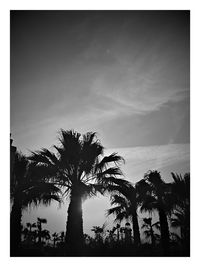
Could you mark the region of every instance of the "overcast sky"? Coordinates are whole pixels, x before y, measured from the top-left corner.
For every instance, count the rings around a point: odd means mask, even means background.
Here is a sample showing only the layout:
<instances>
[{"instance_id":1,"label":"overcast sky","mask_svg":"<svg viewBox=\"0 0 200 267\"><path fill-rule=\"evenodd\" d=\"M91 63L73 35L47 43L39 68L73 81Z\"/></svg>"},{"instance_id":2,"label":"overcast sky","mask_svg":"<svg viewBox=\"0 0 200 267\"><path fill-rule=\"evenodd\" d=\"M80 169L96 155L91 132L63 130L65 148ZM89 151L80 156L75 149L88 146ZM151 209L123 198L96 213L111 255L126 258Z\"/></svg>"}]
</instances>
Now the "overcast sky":
<instances>
[{"instance_id":1,"label":"overcast sky","mask_svg":"<svg viewBox=\"0 0 200 267\"><path fill-rule=\"evenodd\" d=\"M171 171L182 173L189 171L189 120L190 114L189 85L189 64L190 60L189 37L189 13L184 11L117 11L113 12L63 11L54 12L24 11L16 11L11 14L11 131L14 142L18 149L27 154L31 151L43 147L51 148L57 141L57 133L60 128L69 129L74 129L82 133L89 131L96 131L100 140L107 150L106 154L114 151L125 157L126 163L123 169L127 179L134 182L142 178L144 173L150 169L159 169L165 180L169 180ZM87 200L84 204L84 228L88 233L93 225L101 225L105 222L104 214L109 205L109 198L98 198L94 200ZM39 215L48 219L48 227L53 231L59 231L64 230L67 213L65 205L55 213L55 207L41 208L24 214L24 221L34 220Z\"/></svg>"}]
</instances>

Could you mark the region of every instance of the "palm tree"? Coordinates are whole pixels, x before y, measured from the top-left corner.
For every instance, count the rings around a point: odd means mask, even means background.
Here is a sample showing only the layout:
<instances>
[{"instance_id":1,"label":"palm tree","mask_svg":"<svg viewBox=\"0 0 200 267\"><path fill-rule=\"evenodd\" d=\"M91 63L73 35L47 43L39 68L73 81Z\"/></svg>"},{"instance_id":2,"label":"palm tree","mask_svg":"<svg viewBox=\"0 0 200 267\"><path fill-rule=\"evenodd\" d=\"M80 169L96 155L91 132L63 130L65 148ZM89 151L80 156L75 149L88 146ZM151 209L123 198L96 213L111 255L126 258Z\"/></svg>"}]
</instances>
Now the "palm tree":
<instances>
[{"instance_id":1,"label":"palm tree","mask_svg":"<svg viewBox=\"0 0 200 267\"><path fill-rule=\"evenodd\" d=\"M155 233L154 232L153 227L157 228L155 229L160 229L159 224L159 222L153 223L152 225L152 218L150 217L148 218L143 218L143 222L144 222L141 228L146 230L144 232L144 233L147 238L151 237L151 242L153 247L155 246L156 238L158 238L159 235Z\"/></svg>"},{"instance_id":2,"label":"palm tree","mask_svg":"<svg viewBox=\"0 0 200 267\"><path fill-rule=\"evenodd\" d=\"M46 168L48 176L62 188L65 190L63 195L70 198L66 228L66 242L71 250L79 252L83 242L83 228L82 207L82 203L85 198L93 196L98 192L103 192L106 184L110 183L122 174L118 165L123 159L115 153L108 156L104 156L104 149L100 142L96 137L96 133L92 132L88 132L81 137L81 134L74 131L73 130L67 131L61 129L59 139L60 146L54 146L56 153L51 152L47 149L41 149L40 151L32 152L30 159L38 165ZM111 164L116 164L112 167L108 166Z\"/></svg>"},{"instance_id":3,"label":"palm tree","mask_svg":"<svg viewBox=\"0 0 200 267\"><path fill-rule=\"evenodd\" d=\"M171 222L171 226L175 228L180 228L181 236L181 238L186 248L189 249L190 239L190 174L186 173L184 176L173 173L171 173L174 181L171 185L172 187L172 191L174 202L174 209L172 213Z\"/></svg>"},{"instance_id":4,"label":"palm tree","mask_svg":"<svg viewBox=\"0 0 200 267\"><path fill-rule=\"evenodd\" d=\"M102 227L98 226L92 226L94 227L90 230L93 231L95 234L95 239L98 243L102 243L103 241L103 240L105 233L105 229L106 225L104 223Z\"/></svg>"},{"instance_id":5,"label":"palm tree","mask_svg":"<svg viewBox=\"0 0 200 267\"><path fill-rule=\"evenodd\" d=\"M108 235L106 239L107 239L110 244L113 244L115 240L116 235L115 232L117 229L118 228L114 226L112 229L108 230L107 231Z\"/></svg>"},{"instance_id":6,"label":"palm tree","mask_svg":"<svg viewBox=\"0 0 200 267\"><path fill-rule=\"evenodd\" d=\"M42 224L46 224L47 222L48 221L44 218L39 218L38 216L37 220L38 234L38 243L41 245L43 233L42 226Z\"/></svg>"},{"instance_id":7,"label":"palm tree","mask_svg":"<svg viewBox=\"0 0 200 267\"><path fill-rule=\"evenodd\" d=\"M138 220L137 209L139 204L138 199L137 184L134 186L130 183L127 181L119 181L119 183L116 179L115 184L116 185L110 185L109 189L111 193L111 205L115 205L115 207L108 209L107 214L108 215L114 214L116 216L116 220L114 221L118 221L120 222L124 219L128 219L129 217L132 221L134 238L134 243L137 247L141 242L140 238L140 234Z\"/></svg>"},{"instance_id":8,"label":"palm tree","mask_svg":"<svg viewBox=\"0 0 200 267\"><path fill-rule=\"evenodd\" d=\"M34 240L34 231L32 231L32 228L36 228L36 226L37 228L36 223L32 223L28 222L29 223L26 223L27 228L26 228L22 231L26 240L28 237L28 241L31 242Z\"/></svg>"},{"instance_id":9,"label":"palm tree","mask_svg":"<svg viewBox=\"0 0 200 267\"><path fill-rule=\"evenodd\" d=\"M32 228L36 228L36 223L28 223L30 222L26 223L27 228L29 228L29 232L31 233L32 232Z\"/></svg>"},{"instance_id":10,"label":"palm tree","mask_svg":"<svg viewBox=\"0 0 200 267\"><path fill-rule=\"evenodd\" d=\"M46 205L50 204L51 200L55 200L60 201L58 194L60 190L54 184L46 182L46 179L40 176L41 172L40 166L36 166L28 161L27 157L17 152L15 157L15 161L13 170L13 174L11 177L10 185L11 201L12 206L10 218L10 237L11 251L11 255L15 256L18 252L21 240L21 226L22 210L27 207L31 205L38 205L41 203Z\"/></svg>"},{"instance_id":11,"label":"palm tree","mask_svg":"<svg viewBox=\"0 0 200 267\"><path fill-rule=\"evenodd\" d=\"M60 240L63 244L64 243L65 235L64 231L63 230L60 234Z\"/></svg>"},{"instance_id":12,"label":"palm tree","mask_svg":"<svg viewBox=\"0 0 200 267\"><path fill-rule=\"evenodd\" d=\"M53 243L54 247L56 247L56 243L59 239L59 237L58 233L54 232L52 235L53 239Z\"/></svg>"},{"instance_id":13,"label":"palm tree","mask_svg":"<svg viewBox=\"0 0 200 267\"><path fill-rule=\"evenodd\" d=\"M50 234L49 230L45 229L40 232L41 240L42 243L46 243L44 242L50 240L51 236L50 238Z\"/></svg>"},{"instance_id":14,"label":"palm tree","mask_svg":"<svg viewBox=\"0 0 200 267\"><path fill-rule=\"evenodd\" d=\"M138 183L138 188L140 197L141 207L141 211L150 212L150 213L155 210L158 211L159 217L161 236L161 241L163 249L165 255L169 255L169 228L168 223L167 216L170 212L173 206L172 205L173 200L171 196L171 192L169 184L167 184L163 181L159 172L155 170L156 171L150 171L144 175L144 179L143 179L139 182Z\"/></svg>"}]
</instances>

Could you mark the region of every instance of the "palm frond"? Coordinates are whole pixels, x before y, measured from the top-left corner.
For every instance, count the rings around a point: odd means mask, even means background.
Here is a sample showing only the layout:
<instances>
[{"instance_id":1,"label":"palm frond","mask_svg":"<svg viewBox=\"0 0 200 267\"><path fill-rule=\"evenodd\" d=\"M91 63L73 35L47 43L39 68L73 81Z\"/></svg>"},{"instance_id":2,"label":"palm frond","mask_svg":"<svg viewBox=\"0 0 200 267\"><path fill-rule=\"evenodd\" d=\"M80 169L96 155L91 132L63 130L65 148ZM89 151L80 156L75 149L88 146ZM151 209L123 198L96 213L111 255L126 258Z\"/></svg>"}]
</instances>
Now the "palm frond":
<instances>
[{"instance_id":1,"label":"palm frond","mask_svg":"<svg viewBox=\"0 0 200 267\"><path fill-rule=\"evenodd\" d=\"M106 216L112 215L111 214L116 216L117 215L123 211L123 207L119 205L120 206L116 206L107 210L106 212Z\"/></svg>"},{"instance_id":2,"label":"palm frond","mask_svg":"<svg viewBox=\"0 0 200 267\"><path fill-rule=\"evenodd\" d=\"M110 200L111 198L111 205L119 204L124 207L127 207L128 204L126 203L128 202L126 198L123 196L119 196L121 195L113 194L115 195L111 195Z\"/></svg>"},{"instance_id":3,"label":"palm frond","mask_svg":"<svg viewBox=\"0 0 200 267\"><path fill-rule=\"evenodd\" d=\"M112 153L111 155L107 156L104 157L98 165L98 167L97 165L98 169L102 170L110 163L114 163L118 165L118 164L122 162L122 163L126 163L125 162L124 158L118 155L116 154L118 153Z\"/></svg>"}]
</instances>

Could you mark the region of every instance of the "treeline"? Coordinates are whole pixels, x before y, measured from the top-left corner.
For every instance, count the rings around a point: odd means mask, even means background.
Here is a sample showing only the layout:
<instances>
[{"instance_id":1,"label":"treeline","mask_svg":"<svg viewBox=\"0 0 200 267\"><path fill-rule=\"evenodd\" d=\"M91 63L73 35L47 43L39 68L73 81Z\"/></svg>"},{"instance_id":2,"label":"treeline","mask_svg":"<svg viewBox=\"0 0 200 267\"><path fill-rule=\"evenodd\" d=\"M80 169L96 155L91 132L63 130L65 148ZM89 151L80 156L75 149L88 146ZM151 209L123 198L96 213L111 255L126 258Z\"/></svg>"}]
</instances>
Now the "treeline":
<instances>
[{"instance_id":1,"label":"treeline","mask_svg":"<svg viewBox=\"0 0 200 267\"><path fill-rule=\"evenodd\" d=\"M60 130L59 145L53 145L55 153L45 148L38 151L34 151L27 157L18 152L12 158L10 190L11 194L10 238L11 256L20 256L27 255L24 251L24 240L29 243L37 244L37 253L44 255L44 241L52 239L47 229L42 230L42 223L46 222L40 218L34 225L29 224L24 230L21 223L23 209L35 205L50 205L52 200L61 202L65 199L69 199L67 214L66 230L59 235L54 232L54 246L48 251L47 256L55 254L55 248L57 255L69 255L79 256L83 255L94 256L113 255L117 256L124 255L138 255L149 254L162 256L176 255L189 256L190 236L190 177L189 173L183 176L172 173L173 182L167 184L156 170L147 172L141 180L134 185L124 178L120 167L125 161L119 154L113 153L108 156L104 156L104 148L97 138L96 133L90 132L82 135L72 130L68 131ZM95 234L95 239L83 234L83 227L82 204L85 199L96 195L98 193L110 197L111 208L107 211L107 215L113 214L116 218L113 228L105 232L103 227L96 226L92 229ZM143 225L138 224L138 212L144 212ZM150 247L145 247L141 240L142 232L146 237ZM158 221L153 223L152 216L153 211L158 214ZM180 234L171 231L172 227L180 229ZM126 222L125 227L121 227L120 222ZM36 228L33 232L29 227Z\"/></svg>"}]
</instances>

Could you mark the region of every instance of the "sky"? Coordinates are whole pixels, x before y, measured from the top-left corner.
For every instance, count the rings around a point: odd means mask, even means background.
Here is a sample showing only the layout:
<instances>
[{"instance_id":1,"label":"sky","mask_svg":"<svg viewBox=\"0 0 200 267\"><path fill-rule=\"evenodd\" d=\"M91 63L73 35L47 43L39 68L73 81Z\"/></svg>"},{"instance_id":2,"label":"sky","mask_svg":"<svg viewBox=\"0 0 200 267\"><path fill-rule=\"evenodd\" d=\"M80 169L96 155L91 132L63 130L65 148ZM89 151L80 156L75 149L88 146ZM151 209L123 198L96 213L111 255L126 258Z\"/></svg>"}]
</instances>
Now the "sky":
<instances>
[{"instance_id":1,"label":"sky","mask_svg":"<svg viewBox=\"0 0 200 267\"><path fill-rule=\"evenodd\" d=\"M151 169L159 169L164 180L171 181L171 171L184 174L190 170L190 37L189 12L182 11L49 11L12 11L11 15L10 56L10 103L11 111L10 126L14 145L21 151L28 155L31 150L35 150L45 147L51 149L57 142L59 128L67 129L74 129L79 132L96 131L105 149L105 153L117 152L125 158L126 163L122 168L126 179L134 183L143 178L144 173ZM48 218L47 228L53 231L64 231L67 214L67 203L63 204L61 208L54 202L49 208L42 207L24 212L23 222L35 220L38 216ZM85 201L83 205L84 231L91 234L90 230L93 225L102 225L105 221L105 210L110 207L108 197L98 197L94 199Z\"/></svg>"}]
</instances>

